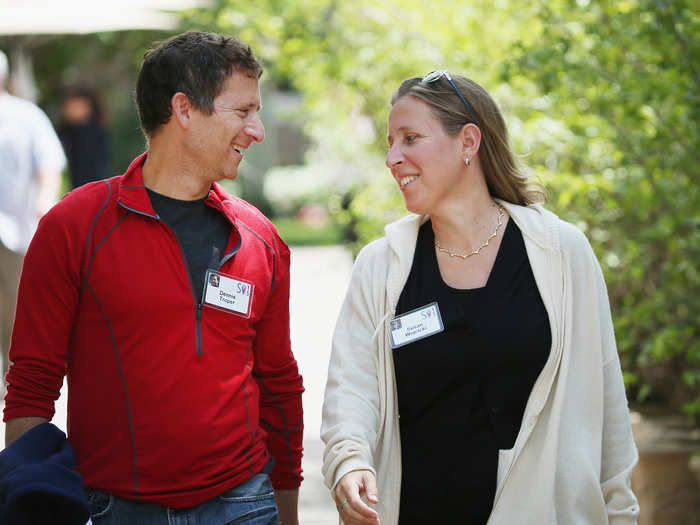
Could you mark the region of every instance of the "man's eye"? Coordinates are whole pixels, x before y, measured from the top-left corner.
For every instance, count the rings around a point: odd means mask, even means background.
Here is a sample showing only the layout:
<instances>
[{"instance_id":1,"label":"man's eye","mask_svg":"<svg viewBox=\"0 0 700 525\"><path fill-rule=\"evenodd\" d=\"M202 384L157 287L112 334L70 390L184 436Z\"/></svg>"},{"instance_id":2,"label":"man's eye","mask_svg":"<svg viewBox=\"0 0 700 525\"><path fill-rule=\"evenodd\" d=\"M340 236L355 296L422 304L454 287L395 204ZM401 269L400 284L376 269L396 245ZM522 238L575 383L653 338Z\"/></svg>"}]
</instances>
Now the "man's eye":
<instances>
[{"instance_id":1,"label":"man's eye","mask_svg":"<svg viewBox=\"0 0 700 525\"><path fill-rule=\"evenodd\" d=\"M236 111L241 115L245 117L246 116L249 114L249 110L247 109L237 109Z\"/></svg>"},{"instance_id":2,"label":"man's eye","mask_svg":"<svg viewBox=\"0 0 700 525\"><path fill-rule=\"evenodd\" d=\"M413 134L412 134L405 136L405 141L410 144L414 142L417 138L417 135Z\"/></svg>"}]
</instances>

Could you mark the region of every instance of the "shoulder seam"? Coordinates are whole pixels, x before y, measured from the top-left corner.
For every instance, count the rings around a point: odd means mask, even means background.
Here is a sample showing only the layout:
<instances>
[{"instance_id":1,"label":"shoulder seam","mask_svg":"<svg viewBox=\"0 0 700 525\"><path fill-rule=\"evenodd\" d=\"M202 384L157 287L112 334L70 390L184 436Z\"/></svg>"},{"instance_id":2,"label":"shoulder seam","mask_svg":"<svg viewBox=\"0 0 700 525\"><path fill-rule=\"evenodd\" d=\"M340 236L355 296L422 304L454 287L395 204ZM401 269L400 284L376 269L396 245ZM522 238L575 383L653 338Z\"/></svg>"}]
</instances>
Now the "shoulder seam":
<instances>
[{"instance_id":1,"label":"shoulder seam","mask_svg":"<svg viewBox=\"0 0 700 525\"><path fill-rule=\"evenodd\" d=\"M107 187L107 196L105 200L93 218L92 222L90 226L86 240L84 255L84 261L87 261L88 256L89 252L89 248L93 233L98 220L101 215L104 211L111 198L112 194L112 188L111 184L108 180L104 180ZM87 277L87 267L86 269L86 273L85 277Z\"/></svg>"},{"instance_id":2,"label":"shoulder seam","mask_svg":"<svg viewBox=\"0 0 700 525\"><path fill-rule=\"evenodd\" d=\"M272 272L271 287L274 291L275 286L277 260L278 256L277 247L276 245L274 249L260 234L238 217L234 219L261 240L268 249L272 252L273 265Z\"/></svg>"}]
</instances>

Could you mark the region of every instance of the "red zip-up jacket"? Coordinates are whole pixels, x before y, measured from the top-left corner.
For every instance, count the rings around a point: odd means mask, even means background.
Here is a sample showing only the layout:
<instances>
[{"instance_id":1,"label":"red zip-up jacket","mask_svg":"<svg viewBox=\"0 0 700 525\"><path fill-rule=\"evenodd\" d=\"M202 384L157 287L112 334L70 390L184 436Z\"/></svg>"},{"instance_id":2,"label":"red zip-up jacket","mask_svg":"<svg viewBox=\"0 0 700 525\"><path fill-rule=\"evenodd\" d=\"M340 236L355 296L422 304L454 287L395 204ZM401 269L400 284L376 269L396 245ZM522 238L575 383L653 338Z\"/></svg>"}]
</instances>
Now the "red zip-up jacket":
<instances>
[{"instance_id":1,"label":"red zip-up jacket","mask_svg":"<svg viewBox=\"0 0 700 525\"><path fill-rule=\"evenodd\" d=\"M85 185L71 192L42 219L25 258L10 352L5 419L30 416L52 418L64 375L68 377L68 437L76 452L76 470L84 476L86 486L120 496L179 508L197 505L247 480L266 466L270 453L276 461L271 476L275 489L293 489L301 483L302 417L302 380L290 348L289 315L289 250L268 219L248 203L228 194L215 182L205 202L220 211L231 223L231 233L218 272L254 284L249 318L204 305L195 294L185 257L174 233L155 213L145 189L141 169L146 153L135 160L123 176Z\"/></svg>"}]
</instances>

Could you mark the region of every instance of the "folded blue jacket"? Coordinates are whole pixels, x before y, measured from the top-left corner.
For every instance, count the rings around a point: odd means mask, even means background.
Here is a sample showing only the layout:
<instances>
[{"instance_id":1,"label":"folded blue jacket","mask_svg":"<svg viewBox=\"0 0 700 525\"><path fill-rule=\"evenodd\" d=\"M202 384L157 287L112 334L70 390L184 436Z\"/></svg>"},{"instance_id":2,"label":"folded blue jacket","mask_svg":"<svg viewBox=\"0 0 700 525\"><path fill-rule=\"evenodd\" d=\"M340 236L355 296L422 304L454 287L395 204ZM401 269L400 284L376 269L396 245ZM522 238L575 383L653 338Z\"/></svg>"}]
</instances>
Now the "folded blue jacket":
<instances>
[{"instance_id":1,"label":"folded blue jacket","mask_svg":"<svg viewBox=\"0 0 700 525\"><path fill-rule=\"evenodd\" d=\"M74 452L64 433L53 424L43 423L33 428L0 452L0 525L33 525L43 524L84 525L90 517L89 505L85 495L83 479L74 469L75 459Z\"/></svg>"}]
</instances>

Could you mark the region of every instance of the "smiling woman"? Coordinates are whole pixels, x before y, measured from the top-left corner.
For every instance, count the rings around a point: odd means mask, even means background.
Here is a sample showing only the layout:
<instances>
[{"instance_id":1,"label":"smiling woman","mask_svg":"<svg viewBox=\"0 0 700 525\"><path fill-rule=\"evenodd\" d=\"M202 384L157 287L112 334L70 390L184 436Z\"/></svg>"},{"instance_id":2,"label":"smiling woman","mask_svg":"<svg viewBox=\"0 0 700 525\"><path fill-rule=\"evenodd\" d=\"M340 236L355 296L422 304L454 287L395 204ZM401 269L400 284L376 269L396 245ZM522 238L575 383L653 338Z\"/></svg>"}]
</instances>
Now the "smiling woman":
<instances>
[{"instance_id":1,"label":"smiling woman","mask_svg":"<svg viewBox=\"0 0 700 525\"><path fill-rule=\"evenodd\" d=\"M635 523L639 508L628 483L636 458L605 286L597 261L583 233L539 205L545 190L522 174L509 145L503 116L489 94L472 80L443 70L404 81L394 96L389 117L387 164L411 215L385 227L386 236L361 250L335 331L323 412L322 437L326 444L323 471L343 522L348 525L454 523L501 525L524 524Z\"/></svg>"}]
</instances>

